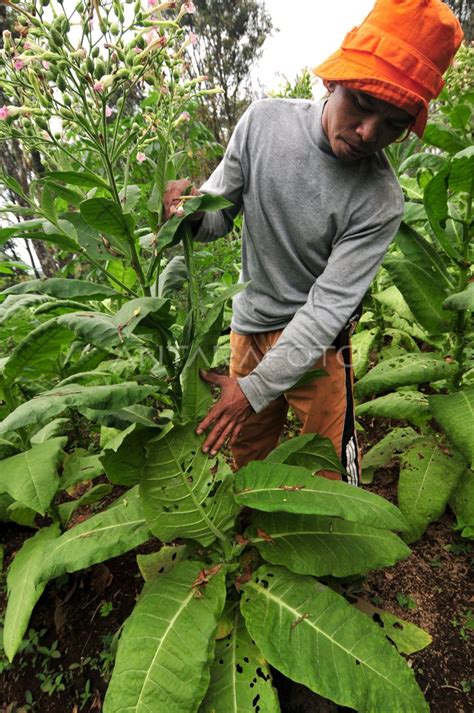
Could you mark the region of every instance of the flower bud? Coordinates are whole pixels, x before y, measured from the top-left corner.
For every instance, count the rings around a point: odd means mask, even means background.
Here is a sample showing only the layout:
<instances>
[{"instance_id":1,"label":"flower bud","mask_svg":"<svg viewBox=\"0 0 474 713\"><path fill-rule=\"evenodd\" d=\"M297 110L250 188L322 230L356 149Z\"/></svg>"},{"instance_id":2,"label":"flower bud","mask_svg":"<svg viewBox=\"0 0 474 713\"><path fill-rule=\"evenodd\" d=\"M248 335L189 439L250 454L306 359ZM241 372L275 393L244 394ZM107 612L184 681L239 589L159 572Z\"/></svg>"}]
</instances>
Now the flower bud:
<instances>
[{"instance_id":1,"label":"flower bud","mask_svg":"<svg viewBox=\"0 0 474 713\"><path fill-rule=\"evenodd\" d=\"M57 78L57 85L58 87L61 91L62 92L66 91L67 87L67 84L65 79L63 75L59 74Z\"/></svg>"},{"instance_id":2,"label":"flower bud","mask_svg":"<svg viewBox=\"0 0 474 713\"><path fill-rule=\"evenodd\" d=\"M89 56L86 60L86 64L87 72L92 75L94 75L94 71L95 67L94 66L94 62L92 58L90 57Z\"/></svg>"},{"instance_id":3,"label":"flower bud","mask_svg":"<svg viewBox=\"0 0 474 713\"><path fill-rule=\"evenodd\" d=\"M62 48L63 44L63 39L62 35L58 31L53 28L52 27L50 34L50 43L53 48L57 48L58 49Z\"/></svg>"},{"instance_id":4,"label":"flower bud","mask_svg":"<svg viewBox=\"0 0 474 713\"><path fill-rule=\"evenodd\" d=\"M95 67L93 75L96 79L100 79L106 72L107 71L105 63L102 59L99 58L95 64Z\"/></svg>"},{"instance_id":5,"label":"flower bud","mask_svg":"<svg viewBox=\"0 0 474 713\"><path fill-rule=\"evenodd\" d=\"M98 57L100 52L99 47L97 47L97 46L93 48L91 54L93 58L97 58Z\"/></svg>"},{"instance_id":6,"label":"flower bud","mask_svg":"<svg viewBox=\"0 0 474 713\"><path fill-rule=\"evenodd\" d=\"M64 104L69 107L72 103L71 97L67 93L63 93L62 97L63 101Z\"/></svg>"}]
</instances>

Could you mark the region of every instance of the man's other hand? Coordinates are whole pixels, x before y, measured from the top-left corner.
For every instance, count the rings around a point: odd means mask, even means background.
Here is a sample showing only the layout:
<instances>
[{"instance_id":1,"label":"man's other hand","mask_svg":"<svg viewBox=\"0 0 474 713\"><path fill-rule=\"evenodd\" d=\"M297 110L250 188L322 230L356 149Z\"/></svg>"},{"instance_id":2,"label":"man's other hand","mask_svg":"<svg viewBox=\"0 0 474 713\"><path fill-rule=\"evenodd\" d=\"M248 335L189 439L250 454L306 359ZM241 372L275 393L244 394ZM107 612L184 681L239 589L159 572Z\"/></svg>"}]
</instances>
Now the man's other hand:
<instances>
[{"instance_id":1,"label":"man's other hand","mask_svg":"<svg viewBox=\"0 0 474 713\"><path fill-rule=\"evenodd\" d=\"M200 195L198 191L188 179L179 179L179 180L168 181L163 197L164 219L167 220L178 212L182 206L183 196L188 195L195 196ZM197 212L189 218L196 220L202 217L202 212Z\"/></svg>"},{"instance_id":2,"label":"man's other hand","mask_svg":"<svg viewBox=\"0 0 474 713\"><path fill-rule=\"evenodd\" d=\"M215 455L228 439L229 446L234 445L246 420L254 412L251 405L239 386L237 379L222 375L215 374L201 370L200 374L202 379L208 383L220 387L221 391L220 398L196 429L196 433L200 435L210 427L210 432L202 447L203 452Z\"/></svg>"}]
</instances>

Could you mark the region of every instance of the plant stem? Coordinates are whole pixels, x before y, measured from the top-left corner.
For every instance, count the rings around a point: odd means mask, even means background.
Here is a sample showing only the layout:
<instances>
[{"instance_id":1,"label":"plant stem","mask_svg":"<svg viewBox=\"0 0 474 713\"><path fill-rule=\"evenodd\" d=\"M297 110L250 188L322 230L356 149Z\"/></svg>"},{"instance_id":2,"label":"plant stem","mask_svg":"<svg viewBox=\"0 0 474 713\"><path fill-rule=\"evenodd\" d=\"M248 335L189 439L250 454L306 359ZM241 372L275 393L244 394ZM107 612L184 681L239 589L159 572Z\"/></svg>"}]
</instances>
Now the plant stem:
<instances>
[{"instance_id":1,"label":"plant stem","mask_svg":"<svg viewBox=\"0 0 474 713\"><path fill-rule=\"evenodd\" d=\"M457 291L461 292L466 289L468 283L469 273L469 258L470 235L473 195L473 183L471 180L471 188L468 197L465 220L463 220L463 261L459 266L459 279ZM454 355L458 368L453 380L453 384L455 388L459 388L463 375L464 360L466 343L465 334L467 323L466 310L460 310L457 315L455 333L455 350Z\"/></svg>"},{"instance_id":2,"label":"plant stem","mask_svg":"<svg viewBox=\"0 0 474 713\"><path fill-rule=\"evenodd\" d=\"M199 314L199 289L195 273L193 255L193 241L192 232L185 220L182 225L183 231L183 244L185 261L187 270L188 282L188 308L191 315L191 325L189 343L193 343L195 333L198 322Z\"/></svg>"}]
</instances>

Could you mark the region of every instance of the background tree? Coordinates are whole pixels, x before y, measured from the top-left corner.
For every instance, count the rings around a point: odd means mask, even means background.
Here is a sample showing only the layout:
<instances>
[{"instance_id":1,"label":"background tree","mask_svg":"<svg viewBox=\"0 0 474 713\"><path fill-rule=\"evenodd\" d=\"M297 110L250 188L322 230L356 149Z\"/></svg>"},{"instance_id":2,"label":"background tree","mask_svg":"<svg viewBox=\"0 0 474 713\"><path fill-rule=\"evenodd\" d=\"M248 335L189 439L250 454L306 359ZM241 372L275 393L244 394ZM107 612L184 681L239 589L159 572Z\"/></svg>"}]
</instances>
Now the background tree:
<instances>
[{"instance_id":1,"label":"background tree","mask_svg":"<svg viewBox=\"0 0 474 713\"><path fill-rule=\"evenodd\" d=\"M192 53L191 51L192 72L196 75L208 75L211 84L219 85L224 93L206 97L207 124L211 129L217 141L225 143L240 116L250 101L251 96L249 74L254 63L260 58L264 41L274 28L264 3L259 0L237 0L231 3L226 0L195 0L196 13L186 17L186 22L196 36Z\"/></svg>"},{"instance_id":2,"label":"background tree","mask_svg":"<svg viewBox=\"0 0 474 713\"><path fill-rule=\"evenodd\" d=\"M472 0L444 0L450 7L459 19L461 23L465 36L466 43L469 44L474 40L474 19L472 9Z\"/></svg>"}]
</instances>

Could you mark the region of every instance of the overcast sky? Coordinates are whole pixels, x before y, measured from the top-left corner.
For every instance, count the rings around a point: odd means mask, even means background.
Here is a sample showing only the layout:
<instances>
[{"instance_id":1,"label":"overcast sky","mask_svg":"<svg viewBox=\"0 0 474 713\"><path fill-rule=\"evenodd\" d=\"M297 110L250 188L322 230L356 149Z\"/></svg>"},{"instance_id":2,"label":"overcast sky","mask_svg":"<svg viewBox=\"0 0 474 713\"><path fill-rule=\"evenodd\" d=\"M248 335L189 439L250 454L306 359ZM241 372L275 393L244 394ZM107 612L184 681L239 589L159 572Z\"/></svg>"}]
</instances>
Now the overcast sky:
<instances>
[{"instance_id":1,"label":"overcast sky","mask_svg":"<svg viewBox=\"0 0 474 713\"><path fill-rule=\"evenodd\" d=\"M263 56L253 73L254 78L262 83L266 89L277 89L281 81L279 75L284 74L290 81L305 67L311 68L322 61L338 48L346 33L362 21L372 8L376 0L266 0L265 5L272 18L274 26L280 30L265 41L263 48Z\"/></svg>"}]
</instances>

